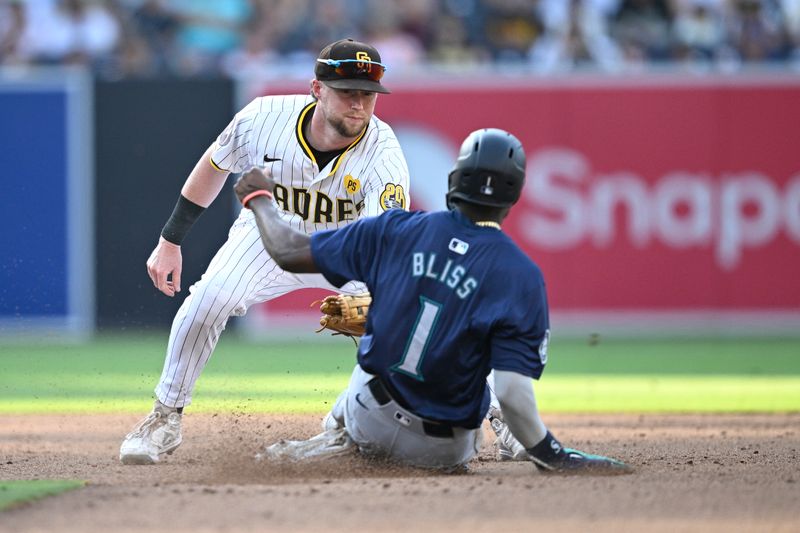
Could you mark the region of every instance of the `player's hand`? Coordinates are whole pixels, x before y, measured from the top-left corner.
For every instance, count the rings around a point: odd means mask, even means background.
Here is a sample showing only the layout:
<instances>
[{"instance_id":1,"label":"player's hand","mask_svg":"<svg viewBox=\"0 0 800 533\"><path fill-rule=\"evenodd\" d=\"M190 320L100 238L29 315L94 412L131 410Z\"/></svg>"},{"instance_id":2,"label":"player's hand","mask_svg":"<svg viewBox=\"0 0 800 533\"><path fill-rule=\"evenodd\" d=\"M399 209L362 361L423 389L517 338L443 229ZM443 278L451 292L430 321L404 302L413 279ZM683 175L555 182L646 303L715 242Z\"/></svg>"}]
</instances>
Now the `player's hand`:
<instances>
[{"instance_id":1,"label":"player's hand","mask_svg":"<svg viewBox=\"0 0 800 533\"><path fill-rule=\"evenodd\" d=\"M178 292L180 292L180 283L182 267L182 256L180 246L172 243L160 237L159 242L147 261L147 272L155 287L167 296L172 297Z\"/></svg>"},{"instance_id":2,"label":"player's hand","mask_svg":"<svg viewBox=\"0 0 800 533\"><path fill-rule=\"evenodd\" d=\"M269 170L263 170L255 167L242 175L237 181L234 186L234 190L240 202L251 193L260 190L266 190L272 193L275 185Z\"/></svg>"}]
</instances>

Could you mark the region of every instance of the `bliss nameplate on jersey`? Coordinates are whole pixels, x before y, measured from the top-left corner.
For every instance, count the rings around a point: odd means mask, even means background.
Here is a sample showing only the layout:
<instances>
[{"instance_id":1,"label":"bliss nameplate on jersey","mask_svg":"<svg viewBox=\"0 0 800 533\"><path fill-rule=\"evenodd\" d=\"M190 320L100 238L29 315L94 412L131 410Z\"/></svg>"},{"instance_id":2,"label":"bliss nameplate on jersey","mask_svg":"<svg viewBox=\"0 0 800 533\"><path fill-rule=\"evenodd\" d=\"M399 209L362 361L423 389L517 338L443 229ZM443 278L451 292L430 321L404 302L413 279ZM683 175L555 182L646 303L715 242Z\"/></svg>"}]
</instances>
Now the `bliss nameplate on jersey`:
<instances>
[{"instance_id":1,"label":"bliss nameplate on jersey","mask_svg":"<svg viewBox=\"0 0 800 533\"><path fill-rule=\"evenodd\" d=\"M432 252L415 252L412 256L412 277L422 277L437 281L443 284L454 291L459 298L464 299L471 294L474 289L478 286L477 280L473 277L467 277L467 270L461 265L449 258L445 259L437 258L437 254Z\"/></svg>"}]
</instances>

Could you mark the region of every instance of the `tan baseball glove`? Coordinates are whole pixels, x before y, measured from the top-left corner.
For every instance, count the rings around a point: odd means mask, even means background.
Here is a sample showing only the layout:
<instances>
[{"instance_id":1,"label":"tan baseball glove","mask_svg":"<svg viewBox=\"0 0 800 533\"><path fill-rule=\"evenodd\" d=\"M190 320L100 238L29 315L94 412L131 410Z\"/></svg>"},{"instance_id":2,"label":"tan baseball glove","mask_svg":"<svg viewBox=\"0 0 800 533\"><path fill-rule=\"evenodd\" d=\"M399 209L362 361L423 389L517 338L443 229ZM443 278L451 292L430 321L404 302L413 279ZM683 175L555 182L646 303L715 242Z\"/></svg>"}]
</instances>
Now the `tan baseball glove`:
<instances>
[{"instance_id":1,"label":"tan baseball glove","mask_svg":"<svg viewBox=\"0 0 800 533\"><path fill-rule=\"evenodd\" d=\"M350 336L362 336L365 331L365 325L367 318L369 306L372 300L369 292L356 295L341 294L328 296L321 301L320 310L324 314L320 319L321 328L317 332L327 329L331 330L336 334L342 334Z\"/></svg>"}]
</instances>

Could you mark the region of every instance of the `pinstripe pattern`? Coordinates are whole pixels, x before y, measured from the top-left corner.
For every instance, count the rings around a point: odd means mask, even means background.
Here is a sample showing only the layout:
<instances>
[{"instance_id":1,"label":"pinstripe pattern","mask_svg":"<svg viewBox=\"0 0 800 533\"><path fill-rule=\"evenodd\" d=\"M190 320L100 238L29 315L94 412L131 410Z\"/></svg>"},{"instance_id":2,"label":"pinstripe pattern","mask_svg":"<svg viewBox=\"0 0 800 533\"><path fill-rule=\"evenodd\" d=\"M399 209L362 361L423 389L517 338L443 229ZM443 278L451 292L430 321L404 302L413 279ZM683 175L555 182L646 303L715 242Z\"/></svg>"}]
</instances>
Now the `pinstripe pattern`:
<instances>
[{"instance_id":1,"label":"pinstripe pattern","mask_svg":"<svg viewBox=\"0 0 800 533\"><path fill-rule=\"evenodd\" d=\"M297 206L289 205L283 216L293 228L309 233L338 227L349 222L337 210L340 201L352 206L352 218L379 215L387 204L381 197L388 187L400 186L405 194L404 208L408 208L408 169L397 139L388 125L373 117L364 135L357 143L320 170L305 153L297 138L295 131L300 113L313 102L308 95L258 97L238 113L218 138L212 153L211 162L216 167L233 172L242 172L254 167L269 168L277 184L285 187L291 204L294 189L305 189L310 195L307 219L292 210ZM252 213L244 208L230 230L228 239L216 254L202 278L191 287L173 322L163 371L155 394L167 406L185 406L191 403L191 393L230 317L243 315L250 305L272 299L300 288L311 287L334 289L320 274L291 274L280 269L264 249ZM324 204L325 196L332 202L331 220L314 220L318 199ZM346 175L358 179L361 187L351 194L344 187ZM364 290L361 284L350 282L338 290L345 292L359 292ZM264 163L265 156L279 161Z\"/></svg>"}]
</instances>

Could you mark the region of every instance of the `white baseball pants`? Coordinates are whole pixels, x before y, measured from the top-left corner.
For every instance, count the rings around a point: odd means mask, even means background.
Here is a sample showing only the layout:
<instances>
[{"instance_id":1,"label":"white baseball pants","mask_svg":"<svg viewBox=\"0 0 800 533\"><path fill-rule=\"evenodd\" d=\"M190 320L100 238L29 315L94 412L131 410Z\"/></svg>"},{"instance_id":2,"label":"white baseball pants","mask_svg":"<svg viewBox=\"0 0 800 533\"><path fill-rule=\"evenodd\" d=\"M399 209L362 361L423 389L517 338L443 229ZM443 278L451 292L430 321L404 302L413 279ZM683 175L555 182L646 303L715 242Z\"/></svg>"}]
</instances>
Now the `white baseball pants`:
<instances>
[{"instance_id":1,"label":"white baseball pants","mask_svg":"<svg viewBox=\"0 0 800 533\"><path fill-rule=\"evenodd\" d=\"M189 289L189 293L173 320L163 371L155 392L160 402L171 407L183 407L189 405L195 384L212 353L230 316L243 316L251 305L270 300L299 288L321 288L348 293L365 292L365 288L362 283L349 282L337 290L320 274L294 274L281 270L264 248L251 210L243 210L230 230L228 239L215 255L201 279Z\"/></svg>"}]
</instances>

